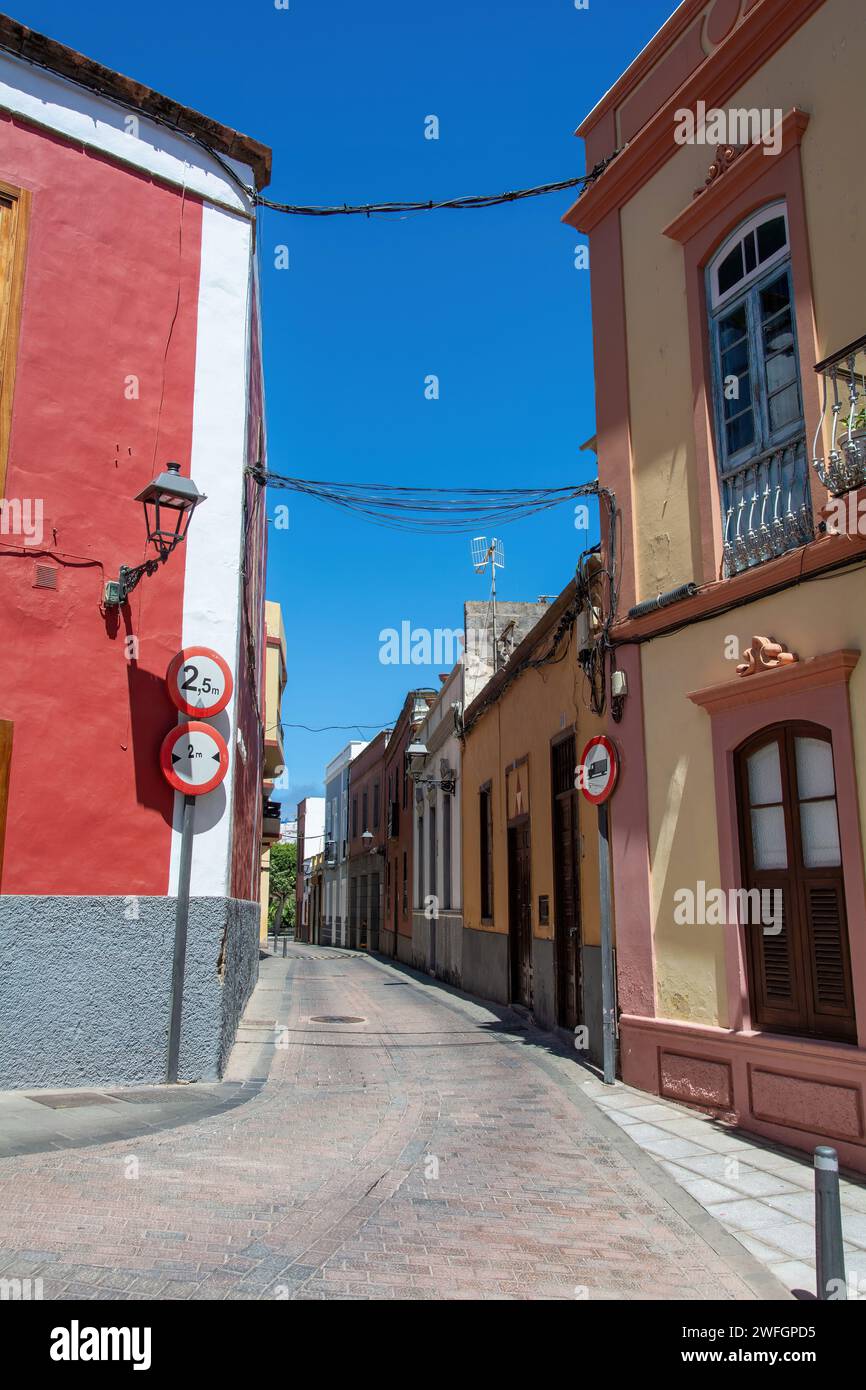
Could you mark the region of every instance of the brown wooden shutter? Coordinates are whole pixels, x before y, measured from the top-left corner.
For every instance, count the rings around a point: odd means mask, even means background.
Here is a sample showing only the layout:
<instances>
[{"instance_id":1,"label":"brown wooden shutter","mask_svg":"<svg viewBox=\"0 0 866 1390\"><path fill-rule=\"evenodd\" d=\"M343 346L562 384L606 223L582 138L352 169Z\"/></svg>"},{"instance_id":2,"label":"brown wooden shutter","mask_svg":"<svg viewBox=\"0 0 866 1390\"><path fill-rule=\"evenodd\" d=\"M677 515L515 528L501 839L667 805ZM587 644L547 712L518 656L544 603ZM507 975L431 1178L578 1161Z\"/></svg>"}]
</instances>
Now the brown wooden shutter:
<instances>
[{"instance_id":1,"label":"brown wooden shutter","mask_svg":"<svg viewBox=\"0 0 866 1390\"><path fill-rule=\"evenodd\" d=\"M844 890L840 869L837 881L822 880L807 880L804 885L805 923L810 945L812 1010L814 1031L824 1036L856 1041L853 993L850 969Z\"/></svg>"},{"instance_id":2,"label":"brown wooden shutter","mask_svg":"<svg viewBox=\"0 0 866 1390\"><path fill-rule=\"evenodd\" d=\"M828 732L811 725L792 724L765 731L740 750L737 760L743 879L745 888L782 892L782 930L774 935L764 931L761 925L745 925L753 1026L831 1039L856 1041L856 1032L842 867L807 869L804 864L795 743L798 736L830 742ZM750 756L774 743L779 752L787 850L787 869L758 869L753 838L747 765Z\"/></svg>"},{"instance_id":3,"label":"brown wooden shutter","mask_svg":"<svg viewBox=\"0 0 866 1390\"><path fill-rule=\"evenodd\" d=\"M13 733L13 725L11 721L0 720L0 884L2 880L5 834L7 815L9 783L11 764Z\"/></svg>"}]
</instances>

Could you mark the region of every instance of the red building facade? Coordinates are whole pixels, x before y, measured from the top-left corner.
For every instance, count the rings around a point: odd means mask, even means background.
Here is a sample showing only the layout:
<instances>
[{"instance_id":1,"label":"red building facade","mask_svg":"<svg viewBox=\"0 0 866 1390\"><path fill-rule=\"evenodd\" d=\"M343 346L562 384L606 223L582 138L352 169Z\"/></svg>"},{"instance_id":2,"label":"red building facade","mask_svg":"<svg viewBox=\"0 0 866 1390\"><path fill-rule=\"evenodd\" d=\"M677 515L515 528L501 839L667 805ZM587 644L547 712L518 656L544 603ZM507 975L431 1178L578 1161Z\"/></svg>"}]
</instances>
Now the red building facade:
<instances>
[{"instance_id":1,"label":"red building facade","mask_svg":"<svg viewBox=\"0 0 866 1390\"><path fill-rule=\"evenodd\" d=\"M227 740L230 762L224 784L199 802L192 874L191 968L212 977L209 1022L190 1022L186 1069L197 1075L218 1072L235 1016L255 976L255 957L246 938L255 929L261 808L264 497L247 468L264 460L263 398L252 197L244 189L268 182L270 157L267 149L4 19L0 23L3 104L0 110L0 268L10 309L0 320L0 479L3 483L0 627L0 938L15 938L22 978L9 986L22 1025L10 1048L5 1085L148 1078L158 1070L165 999L163 934L177 893L181 797L163 780L158 761L160 742L179 717L165 690L165 669L180 647L203 644L219 651L234 672L234 699L213 722ZM42 966L27 950L28 923L58 913L82 938L81 993L96 989L92 953L98 940L121 956L101 984L118 1016L138 1008L144 1030L126 1071L94 1009L71 1056L61 1021L55 1057L36 1047L41 1012L27 1005L26 972ZM104 603L104 583L148 557L143 511L134 498L173 459L205 495L183 544L117 608ZM143 1004L131 984L143 971L151 981ZM63 750L47 772L46 748ZM75 940L65 966L77 970ZM47 805L53 832L46 844ZM53 988L40 997L53 1008Z\"/></svg>"},{"instance_id":2,"label":"red building facade","mask_svg":"<svg viewBox=\"0 0 866 1390\"><path fill-rule=\"evenodd\" d=\"M408 692L390 738L384 762L383 783L386 810L385 831L385 891L383 920L380 935L380 948L384 953L412 963L412 915L414 788L408 774L406 752L436 695L435 690L423 689Z\"/></svg>"}]
</instances>

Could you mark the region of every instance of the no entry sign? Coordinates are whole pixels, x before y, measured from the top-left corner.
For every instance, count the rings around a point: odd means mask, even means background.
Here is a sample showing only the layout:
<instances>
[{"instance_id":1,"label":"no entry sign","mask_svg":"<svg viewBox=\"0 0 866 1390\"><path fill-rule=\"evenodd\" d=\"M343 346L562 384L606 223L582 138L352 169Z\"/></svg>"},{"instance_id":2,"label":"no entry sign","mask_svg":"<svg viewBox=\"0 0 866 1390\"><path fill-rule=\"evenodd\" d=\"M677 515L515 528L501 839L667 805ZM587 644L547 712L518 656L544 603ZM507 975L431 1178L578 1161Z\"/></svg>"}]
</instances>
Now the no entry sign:
<instances>
[{"instance_id":1,"label":"no entry sign","mask_svg":"<svg viewBox=\"0 0 866 1390\"><path fill-rule=\"evenodd\" d=\"M598 735L589 741L584 750L580 763L575 771L575 785L592 804L599 805L606 801L613 792L618 774L618 756L616 748L612 741L604 735Z\"/></svg>"},{"instance_id":2,"label":"no entry sign","mask_svg":"<svg viewBox=\"0 0 866 1390\"><path fill-rule=\"evenodd\" d=\"M198 721L190 721L171 730L166 736L161 746L160 761L163 774L175 789L187 795L200 796L213 790L224 780L228 767L228 750L224 738L215 728Z\"/></svg>"},{"instance_id":3,"label":"no entry sign","mask_svg":"<svg viewBox=\"0 0 866 1390\"><path fill-rule=\"evenodd\" d=\"M205 647L193 646L181 650L171 661L166 674L166 680L171 700L181 712L199 718L208 718L223 710L231 698L233 686L232 674L227 662L215 651Z\"/></svg>"}]
</instances>

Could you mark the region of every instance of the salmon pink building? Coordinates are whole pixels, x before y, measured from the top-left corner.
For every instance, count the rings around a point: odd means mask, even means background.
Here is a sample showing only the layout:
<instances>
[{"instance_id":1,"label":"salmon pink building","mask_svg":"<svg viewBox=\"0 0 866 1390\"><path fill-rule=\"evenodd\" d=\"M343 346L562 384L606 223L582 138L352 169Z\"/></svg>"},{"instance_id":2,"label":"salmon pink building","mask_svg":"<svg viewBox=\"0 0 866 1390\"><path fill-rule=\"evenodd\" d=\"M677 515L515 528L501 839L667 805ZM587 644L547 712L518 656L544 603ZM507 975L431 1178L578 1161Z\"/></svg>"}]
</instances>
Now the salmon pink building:
<instances>
[{"instance_id":1,"label":"salmon pink building","mask_svg":"<svg viewBox=\"0 0 866 1390\"><path fill-rule=\"evenodd\" d=\"M159 745L181 716L166 694L165 669L182 646L209 646L227 661L233 676L233 699L211 722L229 747L228 775L196 808L181 1076L219 1076L256 971L262 790L264 497L252 471L264 458L264 418L255 240L255 193L269 181L268 149L3 17L0 38L0 480L3 498L0 537L0 1002L3 1038L0 1087L161 1079L164 1062L183 799L160 774ZM153 556L138 496L172 461L203 495L184 541L118 604L106 586Z\"/></svg>"},{"instance_id":2,"label":"salmon pink building","mask_svg":"<svg viewBox=\"0 0 866 1390\"><path fill-rule=\"evenodd\" d=\"M619 599L610 630L608 733L620 750L621 774L611 805L622 1075L625 1082L704 1109L777 1142L804 1148L830 1142L846 1166L866 1172L866 906L863 830L866 807L866 624L862 490L866 482L866 311L862 294L866 183L856 174L866 142L866 107L861 97L866 41L862 0L686 0L580 125L589 167L613 157L567 215L567 224L590 238L600 481L615 497L618 544L607 548Z\"/></svg>"}]
</instances>

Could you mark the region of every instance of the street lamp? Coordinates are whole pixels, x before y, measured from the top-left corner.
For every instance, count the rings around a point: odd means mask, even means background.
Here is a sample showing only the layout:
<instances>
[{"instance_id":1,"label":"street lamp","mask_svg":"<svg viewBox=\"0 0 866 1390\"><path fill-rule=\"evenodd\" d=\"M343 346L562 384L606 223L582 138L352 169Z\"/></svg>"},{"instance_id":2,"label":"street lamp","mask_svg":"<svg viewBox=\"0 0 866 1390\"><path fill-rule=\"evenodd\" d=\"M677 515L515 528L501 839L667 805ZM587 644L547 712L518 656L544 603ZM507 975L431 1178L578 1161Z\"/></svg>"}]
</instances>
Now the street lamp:
<instances>
[{"instance_id":1,"label":"street lamp","mask_svg":"<svg viewBox=\"0 0 866 1390\"><path fill-rule=\"evenodd\" d=\"M414 741L408 745L405 755L409 774L413 779L418 778L423 771L425 761L429 751L423 742Z\"/></svg>"},{"instance_id":2,"label":"street lamp","mask_svg":"<svg viewBox=\"0 0 866 1390\"><path fill-rule=\"evenodd\" d=\"M120 566L118 579L106 582L103 604L108 608L121 606L145 574L153 574L181 542L185 539L194 509L207 498L200 492L191 478L182 477L179 463L169 461L164 472L150 482L134 499L143 505L147 530L147 543L155 546L157 553L136 567Z\"/></svg>"}]
</instances>

